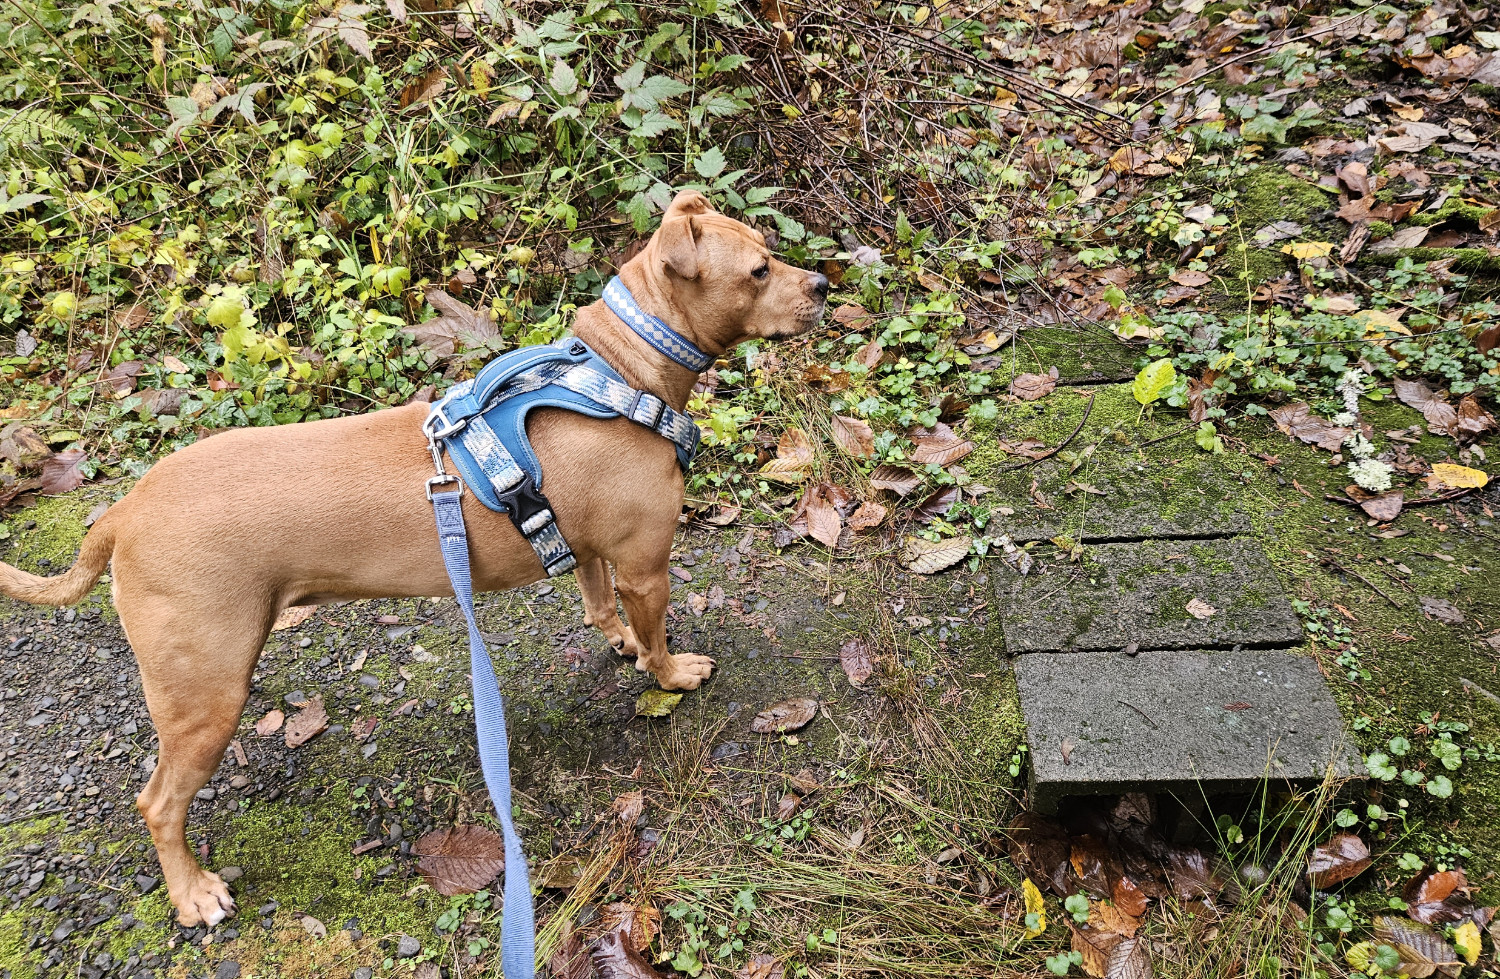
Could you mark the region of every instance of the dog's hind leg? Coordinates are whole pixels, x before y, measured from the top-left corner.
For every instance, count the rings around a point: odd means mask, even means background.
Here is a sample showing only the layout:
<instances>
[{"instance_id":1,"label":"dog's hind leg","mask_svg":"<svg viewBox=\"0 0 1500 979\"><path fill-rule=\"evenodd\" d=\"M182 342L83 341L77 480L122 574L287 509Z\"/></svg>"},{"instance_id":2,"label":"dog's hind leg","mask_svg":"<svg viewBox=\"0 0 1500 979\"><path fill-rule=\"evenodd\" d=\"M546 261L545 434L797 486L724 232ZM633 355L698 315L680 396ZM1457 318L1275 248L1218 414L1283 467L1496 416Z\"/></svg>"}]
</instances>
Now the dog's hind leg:
<instances>
[{"instance_id":1,"label":"dog's hind leg","mask_svg":"<svg viewBox=\"0 0 1500 979\"><path fill-rule=\"evenodd\" d=\"M575 566L574 573L583 601L585 610L585 624L598 627L612 647L620 652L635 645L631 631L619 618L615 589L609 569L603 558L597 557Z\"/></svg>"},{"instance_id":2,"label":"dog's hind leg","mask_svg":"<svg viewBox=\"0 0 1500 979\"><path fill-rule=\"evenodd\" d=\"M144 691L159 741L157 767L136 801L154 841L169 896L183 926L216 925L235 910L234 901L224 881L199 865L186 840L186 817L193 798L216 771L239 724L248 695L250 678L269 627L269 613L261 614L243 605L236 609L220 601L154 596L150 601L127 601L119 608L141 668Z\"/></svg>"},{"instance_id":3,"label":"dog's hind leg","mask_svg":"<svg viewBox=\"0 0 1500 979\"><path fill-rule=\"evenodd\" d=\"M668 558L671 540L667 538L667 547L657 559L617 565L617 585L635 642L626 646L626 652L637 655L636 669L653 673L662 688L670 690L695 690L711 673L715 663L710 657L696 654L668 654L666 639L665 615L670 593Z\"/></svg>"}]
</instances>

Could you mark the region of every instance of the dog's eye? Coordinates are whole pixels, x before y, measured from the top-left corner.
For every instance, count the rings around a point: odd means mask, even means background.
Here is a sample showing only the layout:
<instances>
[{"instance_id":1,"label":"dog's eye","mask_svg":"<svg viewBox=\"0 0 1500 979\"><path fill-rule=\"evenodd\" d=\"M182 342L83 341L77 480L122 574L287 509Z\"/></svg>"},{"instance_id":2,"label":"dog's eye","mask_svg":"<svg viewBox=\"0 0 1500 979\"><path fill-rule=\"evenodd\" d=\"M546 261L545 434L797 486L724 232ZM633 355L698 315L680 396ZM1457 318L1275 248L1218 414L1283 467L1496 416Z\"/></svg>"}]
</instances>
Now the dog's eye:
<instances>
[{"instance_id":1,"label":"dog's eye","mask_svg":"<svg viewBox=\"0 0 1500 979\"><path fill-rule=\"evenodd\" d=\"M769 267L768 263L764 263L750 273L757 279L765 279L769 273Z\"/></svg>"}]
</instances>

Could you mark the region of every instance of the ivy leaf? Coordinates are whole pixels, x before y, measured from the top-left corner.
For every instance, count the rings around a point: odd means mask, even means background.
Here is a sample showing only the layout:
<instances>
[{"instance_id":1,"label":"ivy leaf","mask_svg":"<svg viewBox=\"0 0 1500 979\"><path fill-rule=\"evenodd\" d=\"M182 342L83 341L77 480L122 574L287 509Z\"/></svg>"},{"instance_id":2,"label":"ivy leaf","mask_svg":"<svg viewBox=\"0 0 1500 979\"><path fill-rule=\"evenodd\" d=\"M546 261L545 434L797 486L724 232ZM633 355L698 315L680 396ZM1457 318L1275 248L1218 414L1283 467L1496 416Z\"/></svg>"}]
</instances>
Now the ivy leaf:
<instances>
[{"instance_id":1,"label":"ivy leaf","mask_svg":"<svg viewBox=\"0 0 1500 979\"><path fill-rule=\"evenodd\" d=\"M693 166L697 173L705 179L712 179L724 171L727 162L723 153L718 147L713 147L694 160Z\"/></svg>"},{"instance_id":2,"label":"ivy leaf","mask_svg":"<svg viewBox=\"0 0 1500 979\"><path fill-rule=\"evenodd\" d=\"M549 81L550 86L561 96L567 97L575 93L578 88L578 78L573 69L560 58L555 61Z\"/></svg>"},{"instance_id":3,"label":"ivy leaf","mask_svg":"<svg viewBox=\"0 0 1500 979\"><path fill-rule=\"evenodd\" d=\"M1136 377L1132 389L1135 399L1144 407L1157 401L1168 387L1176 382L1176 373L1171 360L1165 358L1153 362L1141 370Z\"/></svg>"}]
</instances>

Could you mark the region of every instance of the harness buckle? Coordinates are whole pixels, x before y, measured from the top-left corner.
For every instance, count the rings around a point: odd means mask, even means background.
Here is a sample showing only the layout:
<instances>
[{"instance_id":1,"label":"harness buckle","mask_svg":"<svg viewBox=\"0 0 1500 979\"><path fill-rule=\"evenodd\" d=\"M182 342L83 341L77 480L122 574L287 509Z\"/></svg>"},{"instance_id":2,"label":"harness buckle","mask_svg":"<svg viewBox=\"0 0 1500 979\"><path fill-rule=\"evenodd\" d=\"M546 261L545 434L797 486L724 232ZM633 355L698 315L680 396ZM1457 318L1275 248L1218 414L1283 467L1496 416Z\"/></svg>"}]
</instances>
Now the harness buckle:
<instances>
[{"instance_id":1,"label":"harness buckle","mask_svg":"<svg viewBox=\"0 0 1500 979\"><path fill-rule=\"evenodd\" d=\"M440 402L431 408L428 417L424 419L422 428L424 433L431 442L444 440L462 430L467 424L467 419L460 419L456 421L449 420L444 409L444 402Z\"/></svg>"},{"instance_id":2,"label":"harness buckle","mask_svg":"<svg viewBox=\"0 0 1500 979\"><path fill-rule=\"evenodd\" d=\"M426 497L429 502L433 500L435 487L450 484L457 484L456 495L461 496L464 490L464 483L456 474L440 473L426 480Z\"/></svg>"},{"instance_id":3,"label":"harness buckle","mask_svg":"<svg viewBox=\"0 0 1500 979\"><path fill-rule=\"evenodd\" d=\"M529 473L508 490L495 492L497 499L506 508L513 522L528 540L544 527L552 522L549 503L538 491L532 478ZM528 533L523 528L535 515L548 512L548 519Z\"/></svg>"},{"instance_id":4,"label":"harness buckle","mask_svg":"<svg viewBox=\"0 0 1500 979\"><path fill-rule=\"evenodd\" d=\"M627 416L633 421L655 431L658 428L667 408L666 402L662 399L645 391L635 390L634 395ZM649 423L637 417L637 412L643 398L652 398L656 403L655 415Z\"/></svg>"}]
</instances>

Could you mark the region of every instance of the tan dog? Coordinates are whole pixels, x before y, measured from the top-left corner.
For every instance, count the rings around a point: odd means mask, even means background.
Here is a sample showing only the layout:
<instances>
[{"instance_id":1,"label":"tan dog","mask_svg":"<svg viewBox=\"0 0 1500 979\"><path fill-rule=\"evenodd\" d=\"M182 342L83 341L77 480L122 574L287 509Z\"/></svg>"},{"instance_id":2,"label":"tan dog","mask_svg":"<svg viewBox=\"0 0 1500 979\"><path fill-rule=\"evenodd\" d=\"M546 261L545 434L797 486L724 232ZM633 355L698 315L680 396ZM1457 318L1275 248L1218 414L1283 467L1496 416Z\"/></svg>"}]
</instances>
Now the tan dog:
<instances>
[{"instance_id":1,"label":"tan dog","mask_svg":"<svg viewBox=\"0 0 1500 979\"><path fill-rule=\"evenodd\" d=\"M256 662L278 612L288 606L382 597L452 595L424 487L434 468L421 428L428 406L416 404L369 414L281 427L249 428L212 436L162 460L92 527L68 573L48 580L0 563L0 592L28 602L59 605L80 601L112 560L114 602L141 669L146 700L159 737L159 763L137 802L155 844L172 901L183 925L216 924L235 908L222 879L200 867L185 842L188 804L218 767L240 722ZM706 656L668 654L665 629L670 551L683 500L683 480L671 442L623 418L598 420L558 409L538 409L528 427L558 524L578 560L575 573L589 623L667 689L695 689L715 663ZM820 322L828 286L825 276L795 269L770 257L761 233L713 211L704 197L691 191L678 194L648 246L619 272L641 308L663 319L706 352L717 354L748 338L790 338ZM665 358L623 324L601 300L579 311L573 329L632 385L684 410L697 375ZM476 592L516 588L544 577L540 561L509 520L464 494ZM616 587L631 625L617 616Z\"/></svg>"}]
</instances>

